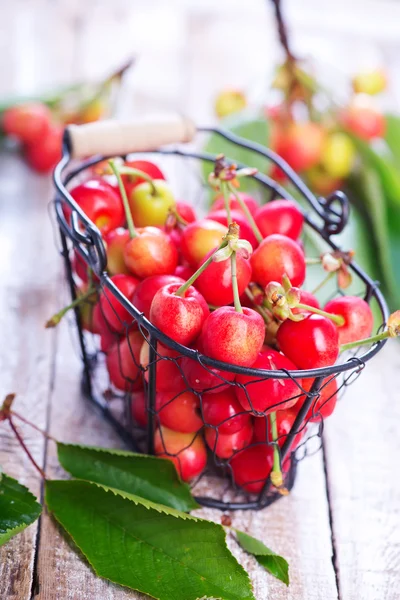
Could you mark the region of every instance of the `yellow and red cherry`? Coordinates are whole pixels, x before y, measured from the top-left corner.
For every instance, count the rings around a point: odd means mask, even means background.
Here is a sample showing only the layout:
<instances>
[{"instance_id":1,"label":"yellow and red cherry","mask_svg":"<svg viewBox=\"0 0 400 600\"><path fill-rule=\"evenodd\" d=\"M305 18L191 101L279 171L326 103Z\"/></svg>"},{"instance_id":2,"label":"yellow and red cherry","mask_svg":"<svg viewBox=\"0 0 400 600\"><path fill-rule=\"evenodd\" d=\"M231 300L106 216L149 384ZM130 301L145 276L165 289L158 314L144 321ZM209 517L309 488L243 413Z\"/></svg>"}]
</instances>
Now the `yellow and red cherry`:
<instances>
[{"instance_id":1,"label":"yellow and red cherry","mask_svg":"<svg viewBox=\"0 0 400 600\"><path fill-rule=\"evenodd\" d=\"M187 357L183 357L181 364L185 379L189 387L195 391L200 392L217 393L228 387L235 377L235 373L218 369L201 363L200 361ZM200 336L193 345L193 349L198 350L201 354L205 354Z\"/></svg>"},{"instance_id":2,"label":"yellow and red cherry","mask_svg":"<svg viewBox=\"0 0 400 600\"><path fill-rule=\"evenodd\" d=\"M274 136L272 148L297 172L301 172L310 169L319 162L325 136L325 132L321 125L313 122L296 123L294 122L280 130Z\"/></svg>"},{"instance_id":3,"label":"yellow and red cherry","mask_svg":"<svg viewBox=\"0 0 400 600\"><path fill-rule=\"evenodd\" d=\"M255 221L260 231L264 238L273 234L282 234L294 240L298 239L302 232L304 217L297 203L290 200L278 199L264 205L258 209L255 215Z\"/></svg>"},{"instance_id":4,"label":"yellow and red cherry","mask_svg":"<svg viewBox=\"0 0 400 600\"><path fill-rule=\"evenodd\" d=\"M110 348L106 356L106 364L111 383L119 390L128 391L133 391L141 388L143 383L142 381L140 361L140 352L143 341L143 334L136 330L131 332L125 337Z\"/></svg>"},{"instance_id":5,"label":"yellow and red cherry","mask_svg":"<svg viewBox=\"0 0 400 600\"><path fill-rule=\"evenodd\" d=\"M238 401L235 394L233 386L230 386L224 390L213 393L204 393L202 396L202 410L204 422L208 426L217 427L219 434L232 434L237 432L250 423L251 419L250 414L244 411L242 406Z\"/></svg>"},{"instance_id":6,"label":"yellow and red cherry","mask_svg":"<svg viewBox=\"0 0 400 600\"><path fill-rule=\"evenodd\" d=\"M351 103L341 112L340 119L345 128L367 141L384 136L386 128L386 123L384 115L379 111L368 97L363 95L360 95L355 97Z\"/></svg>"},{"instance_id":7,"label":"yellow and red cherry","mask_svg":"<svg viewBox=\"0 0 400 600\"><path fill-rule=\"evenodd\" d=\"M176 202L169 184L163 180L154 179L151 183L146 181L136 186L131 192L128 198L133 220L136 227L157 226L163 226L169 213L169 209L175 206Z\"/></svg>"},{"instance_id":8,"label":"yellow and red cherry","mask_svg":"<svg viewBox=\"0 0 400 600\"><path fill-rule=\"evenodd\" d=\"M144 390L140 390L131 394L131 413L134 420L136 424L143 428L147 426L148 422L148 414L146 404L146 396Z\"/></svg>"},{"instance_id":9,"label":"yellow and red cherry","mask_svg":"<svg viewBox=\"0 0 400 600\"><path fill-rule=\"evenodd\" d=\"M123 225L125 220L124 208L120 196L115 188L100 178L97 178L86 181L70 190L70 194L87 216L100 230L104 234ZM67 210L67 217L71 211Z\"/></svg>"},{"instance_id":10,"label":"yellow and red cherry","mask_svg":"<svg viewBox=\"0 0 400 600\"><path fill-rule=\"evenodd\" d=\"M190 266L197 267L198 265L210 251L220 245L223 237L227 232L227 227L215 221L208 219L203 219L189 224L183 231L181 239L181 252L184 259L188 262Z\"/></svg>"},{"instance_id":11,"label":"yellow and red cherry","mask_svg":"<svg viewBox=\"0 0 400 600\"><path fill-rule=\"evenodd\" d=\"M161 180L165 180L165 177L163 173L157 165L149 161L143 160L131 160L125 162L124 166L132 168L142 172L147 175L152 179ZM147 180L139 175L127 175L123 174L121 177L127 194L129 198L133 189L142 183L146 182Z\"/></svg>"},{"instance_id":12,"label":"yellow and red cherry","mask_svg":"<svg viewBox=\"0 0 400 600\"><path fill-rule=\"evenodd\" d=\"M298 287L302 285L305 279L306 269L304 253L296 242L289 237L279 234L272 234L263 240L251 256L250 261L253 271L252 279L263 287L272 281L276 281L280 282L285 274L290 280L293 286Z\"/></svg>"},{"instance_id":13,"label":"yellow and red cherry","mask_svg":"<svg viewBox=\"0 0 400 600\"><path fill-rule=\"evenodd\" d=\"M173 390L176 394L186 389L186 384L182 376L180 365L182 361L182 356L176 351L160 343L157 344L156 357L156 388L157 392L169 391ZM149 380L149 344L147 340L144 340L140 351L140 363L144 372L144 376L147 383Z\"/></svg>"},{"instance_id":14,"label":"yellow and red cherry","mask_svg":"<svg viewBox=\"0 0 400 600\"><path fill-rule=\"evenodd\" d=\"M258 242L253 230L244 214L238 210L234 209L230 212L231 221L235 222L239 225L240 229L240 238L249 241L254 250L258 246ZM228 218L227 213L225 209L221 209L209 213L208 218L214 221L220 222L223 225L228 226Z\"/></svg>"},{"instance_id":15,"label":"yellow and red cherry","mask_svg":"<svg viewBox=\"0 0 400 600\"><path fill-rule=\"evenodd\" d=\"M361 339L369 337L372 333L374 319L371 309L367 302L361 298L356 296L341 296L330 301L325 305L324 310L330 313L342 316L344 319L344 325L338 326L339 344L346 344Z\"/></svg>"},{"instance_id":16,"label":"yellow and red cherry","mask_svg":"<svg viewBox=\"0 0 400 600\"><path fill-rule=\"evenodd\" d=\"M105 287L103 288L100 298L100 307L105 320L112 331L122 333L126 328L132 324L133 318L122 304L118 298ZM127 275L119 274L111 277L111 281L128 300L132 301L133 294L137 286L140 282L137 278Z\"/></svg>"},{"instance_id":17,"label":"yellow and red cherry","mask_svg":"<svg viewBox=\"0 0 400 600\"><path fill-rule=\"evenodd\" d=\"M200 414L200 407L199 398L193 392L185 391L177 394L175 390L167 392L157 392L156 401L157 417L162 425L174 431L185 433L194 433L200 430L203 426L203 421Z\"/></svg>"},{"instance_id":18,"label":"yellow and red cherry","mask_svg":"<svg viewBox=\"0 0 400 600\"><path fill-rule=\"evenodd\" d=\"M250 421L241 429L235 432L236 433L225 434L218 432L218 429L211 427L206 427L205 434L206 443L214 454L223 459L229 459L238 452L249 445L253 436L253 427L251 421Z\"/></svg>"},{"instance_id":19,"label":"yellow and red cherry","mask_svg":"<svg viewBox=\"0 0 400 600\"><path fill-rule=\"evenodd\" d=\"M62 145L63 127L52 124L45 134L39 140L27 144L24 149L24 155L29 165L35 170L40 173L47 173L54 169L57 164L61 159L62 155Z\"/></svg>"},{"instance_id":20,"label":"yellow and red cherry","mask_svg":"<svg viewBox=\"0 0 400 600\"><path fill-rule=\"evenodd\" d=\"M141 313L142 311L144 315L148 320L150 317L150 310L151 304L156 293L159 289L168 284L175 284L182 285L185 280L174 275L155 275L146 278L137 286L132 299L134 305Z\"/></svg>"},{"instance_id":21,"label":"yellow and red cherry","mask_svg":"<svg viewBox=\"0 0 400 600\"><path fill-rule=\"evenodd\" d=\"M107 233L103 237L106 246L107 260L107 271L109 275L124 274L128 275L131 273L125 263L124 256L125 247L130 239L129 231L123 227L119 227Z\"/></svg>"},{"instance_id":22,"label":"yellow and red cherry","mask_svg":"<svg viewBox=\"0 0 400 600\"><path fill-rule=\"evenodd\" d=\"M287 410L276 410L277 437L277 441L280 447L282 447L286 440L288 435L291 431L298 412L297 404L295 407ZM253 442L272 444L273 440L271 424L269 417L260 417L254 419L254 431ZM292 443L290 447L290 451L294 451L300 443L306 431L303 422L293 439ZM302 404L302 398L299 399L299 404Z\"/></svg>"},{"instance_id":23,"label":"yellow and red cherry","mask_svg":"<svg viewBox=\"0 0 400 600\"><path fill-rule=\"evenodd\" d=\"M183 481L190 481L200 475L206 467L207 461L207 450L201 435L190 433L179 433L162 426L155 432L154 441L155 454L159 456L167 459L174 463L178 473Z\"/></svg>"},{"instance_id":24,"label":"yellow and red cherry","mask_svg":"<svg viewBox=\"0 0 400 600\"><path fill-rule=\"evenodd\" d=\"M141 278L145 278L154 275L173 274L178 263L178 252L176 247L167 235L158 228L149 226L141 229L136 229L136 235L129 240L125 246L124 251L124 258L126 266L131 273Z\"/></svg>"},{"instance_id":25,"label":"yellow and red cherry","mask_svg":"<svg viewBox=\"0 0 400 600\"><path fill-rule=\"evenodd\" d=\"M41 103L30 103L13 106L5 110L2 119L2 125L6 135L12 135L25 144L33 144L40 141L47 133L51 126L51 111L47 106Z\"/></svg>"},{"instance_id":26,"label":"yellow and red cherry","mask_svg":"<svg viewBox=\"0 0 400 600\"><path fill-rule=\"evenodd\" d=\"M323 381L319 392L319 396L313 401L305 418L305 421L314 422L319 422L332 414L336 406L338 394L338 385L335 377L328 377ZM315 379L302 379L302 385L305 390L309 392ZM306 400L304 395L292 410L297 414Z\"/></svg>"}]
</instances>

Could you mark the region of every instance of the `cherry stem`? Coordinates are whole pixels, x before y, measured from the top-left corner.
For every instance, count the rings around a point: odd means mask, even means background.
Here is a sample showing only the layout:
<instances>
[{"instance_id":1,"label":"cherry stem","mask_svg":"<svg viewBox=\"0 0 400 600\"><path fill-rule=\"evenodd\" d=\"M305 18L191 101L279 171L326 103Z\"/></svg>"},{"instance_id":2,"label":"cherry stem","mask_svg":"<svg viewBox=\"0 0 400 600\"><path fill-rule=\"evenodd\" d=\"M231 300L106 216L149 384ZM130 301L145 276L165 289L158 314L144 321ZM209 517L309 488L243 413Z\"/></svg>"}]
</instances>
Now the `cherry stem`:
<instances>
[{"instance_id":1,"label":"cherry stem","mask_svg":"<svg viewBox=\"0 0 400 600\"><path fill-rule=\"evenodd\" d=\"M355 348L364 345L371 345L386 339L392 337L387 329L386 331L380 333L380 334L352 342L347 343L340 346L340 350L341 352Z\"/></svg>"},{"instance_id":2,"label":"cherry stem","mask_svg":"<svg viewBox=\"0 0 400 600\"><path fill-rule=\"evenodd\" d=\"M228 241L224 240L220 245L213 253L197 270L185 283L176 290L175 295L180 296L184 296L187 290L196 280L201 274L211 263L216 252L228 245Z\"/></svg>"},{"instance_id":3,"label":"cherry stem","mask_svg":"<svg viewBox=\"0 0 400 600\"><path fill-rule=\"evenodd\" d=\"M335 323L339 327L345 325L345 320L343 316L330 313L326 311L319 309L315 307L300 303L296 305L296 308L303 309L308 311L325 317L329 319Z\"/></svg>"},{"instance_id":4,"label":"cherry stem","mask_svg":"<svg viewBox=\"0 0 400 600\"><path fill-rule=\"evenodd\" d=\"M109 164L111 168L117 179L119 189L123 203L129 234L131 239L138 236L133 220L130 207L125 188L122 181L121 175L121 171L122 167L118 168L114 160L109 160Z\"/></svg>"},{"instance_id":5,"label":"cherry stem","mask_svg":"<svg viewBox=\"0 0 400 600\"><path fill-rule=\"evenodd\" d=\"M227 213L228 227L232 222L231 214L230 201L230 193L227 185L225 182L221 182L221 189L223 194L226 212Z\"/></svg>"},{"instance_id":6,"label":"cherry stem","mask_svg":"<svg viewBox=\"0 0 400 600\"><path fill-rule=\"evenodd\" d=\"M254 305L255 306L255 310L258 311L263 318L266 323L269 324L272 320L272 319L268 314L264 308L255 301L255 297L254 296L249 288L246 288L245 293Z\"/></svg>"},{"instance_id":7,"label":"cherry stem","mask_svg":"<svg viewBox=\"0 0 400 600\"><path fill-rule=\"evenodd\" d=\"M308 265L314 265L321 264L321 260L320 258L316 258L308 257L309 258L305 258L305 263Z\"/></svg>"},{"instance_id":8,"label":"cherry stem","mask_svg":"<svg viewBox=\"0 0 400 600\"><path fill-rule=\"evenodd\" d=\"M246 217L249 223L258 242L261 243L263 239L263 237L258 227L255 222L253 217L244 201L240 197L240 196L232 184L228 183L227 186L229 190L235 197Z\"/></svg>"},{"instance_id":9,"label":"cherry stem","mask_svg":"<svg viewBox=\"0 0 400 600\"><path fill-rule=\"evenodd\" d=\"M45 328L49 328L56 327L65 315L68 312L72 309L75 308L89 299L92 295L96 293L96 289L94 287L90 287L86 292L78 296L75 300L55 314L45 323Z\"/></svg>"},{"instance_id":10,"label":"cherry stem","mask_svg":"<svg viewBox=\"0 0 400 600\"><path fill-rule=\"evenodd\" d=\"M325 284L332 279L333 276L335 276L335 271L330 271L332 272L328 272L328 273L326 276L311 293L314 295L319 291L320 291Z\"/></svg>"},{"instance_id":11,"label":"cherry stem","mask_svg":"<svg viewBox=\"0 0 400 600\"><path fill-rule=\"evenodd\" d=\"M269 416L271 426L272 438L274 442L273 457L273 466L271 474L271 480L275 487L279 487L283 485L283 480L281 468L280 463L280 454L278 444L276 441L278 438L278 431L276 419L276 412L272 412Z\"/></svg>"},{"instance_id":12,"label":"cherry stem","mask_svg":"<svg viewBox=\"0 0 400 600\"><path fill-rule=\"evenodd\" d=\"M39 473L42 478L46 480L46 476L44 472L34 459L31 453L27 447L22 437L13 422L11 416L9 416L8 421L18 441L28 457L30 461L34 467Z\"/></svg>"},{"instance_id":13,"label":"cherry stem","mask_svg":"<svg viewBox=\"0 0 400 600\"><path fill-rule=\"evenodd\" d=\"M239 291L238 287L237 274L236 251L233 251L230 258L231 262L231 273L232 285L234 300L234 306L237 313L243 313L243 310L240 301Z\"/></svg>"},{"instance_id":14,"label":"cherry stem","mask_svg":"<svg viewBox=\"0 0 400 600\"><path fill-rule=\"evenodd\" d=\"M23 422L31 427L40 433L46 438L55 442L57 442L56 438L55 438L43 430L33 423L29 421L24 417L18 413L11 411L11 415L19 419Z\"/></svg>"},{"instance_id":15,"label":"cherry stem","mask_svg":"<svg viewBox=\"0 0 400 600\"><path fill-rule=\"evenodd\" d=\"M153 178L143 171L132 167L122 166L118 168L121 174L134 176L143 179L150 184L151 188L151 194L156 197L158 194Z\"/></svg>"}]
</instances>

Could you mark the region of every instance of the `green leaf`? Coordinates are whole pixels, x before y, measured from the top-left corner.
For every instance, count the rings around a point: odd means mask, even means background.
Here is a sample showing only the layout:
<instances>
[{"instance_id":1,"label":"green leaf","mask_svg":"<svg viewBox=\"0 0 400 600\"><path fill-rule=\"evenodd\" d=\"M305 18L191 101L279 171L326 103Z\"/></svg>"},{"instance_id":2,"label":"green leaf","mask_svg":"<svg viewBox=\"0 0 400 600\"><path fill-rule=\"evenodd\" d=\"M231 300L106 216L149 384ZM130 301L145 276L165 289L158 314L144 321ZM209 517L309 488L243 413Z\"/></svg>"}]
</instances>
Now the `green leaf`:
<instances>
[{"instance_id":1,"label":"green leaf","mask_svg":"<svg viewBox=\"0 0 400 600\"><path fill-rule=\"evenodd\" d=\"M287 585L289 585L289 566L286 560L272 551L259 540L245 533L235 529L238 542L245 551L255 556L258 562L270 573Z\"/></svg>"},{"instance_id":2,"label":"green leaf","mask_svg":"<svg viewBox=\"0 0 400 600\"><path fill-rule=\"evenodd\" d=\"M205 151L217 155L222 153L228 158L255 168L264 173L270 168L271 162L252 151L240 147L224 139L216 134L212 134L209 138L204 148ZM246 139L267 146L269 137L269 126L267 120L260 115L248 115L241 113L223 120L221 127ZM258 184L250 178L243 178L241 181L241 190L259 188ZM209 174L213 169L213 164L204 162L203 165L203 174L206 182Z\"/></svg>"},{"instance_id":3,"label":"green leaf","mask_svg":"<svg viewBox=\"0 0 400 600\"><path fill-rule=\"evenodd\" d=\"M254 600L248 575L226 547L225 531L221 526L145 500L141 498L85 481L46 481L46 501L49 509L81 550L98 575L120 584L145 593L161 600L196 600L200 598L216 598L224 600Z\"/></svg>"},{"instance_id":4,"label":"green leaf","mask_svg":"<svg viewBox=\"0 0 400 600\"><path fill-rule=\"evenodd\" d=\"M87 480L143 497L148 500L168 506L186 512L200 507L191 495L189 486L181 481L172 462L165 459L118 450L111 450L102 448L65 444L57 442L59 463L74 477Z\"/></svg>"},{"instance_id":5,"label":"green leaf","mask_svg":"<svg viewBox=\"0 0 400 600\"><path fill-rule=\"evenodd\" d=\"M0 546L7 542L11 538L23 530L35 521L40 516L42 508L33 495L26 487L20 484L14 479L4 474L0 473Z\"/></svg>"},{"instance_id":6,"label":"green leaf","mask_svg":"<svg viewBox=\"0 0 400 600\"><path fill-rule=\"evenodd\" d=\"M392 153L396 165L400 170L400 117L397 115L389 114L385 116L386 120L386 127L385 140L388 146Z\"/></svg>"}]
</instances>

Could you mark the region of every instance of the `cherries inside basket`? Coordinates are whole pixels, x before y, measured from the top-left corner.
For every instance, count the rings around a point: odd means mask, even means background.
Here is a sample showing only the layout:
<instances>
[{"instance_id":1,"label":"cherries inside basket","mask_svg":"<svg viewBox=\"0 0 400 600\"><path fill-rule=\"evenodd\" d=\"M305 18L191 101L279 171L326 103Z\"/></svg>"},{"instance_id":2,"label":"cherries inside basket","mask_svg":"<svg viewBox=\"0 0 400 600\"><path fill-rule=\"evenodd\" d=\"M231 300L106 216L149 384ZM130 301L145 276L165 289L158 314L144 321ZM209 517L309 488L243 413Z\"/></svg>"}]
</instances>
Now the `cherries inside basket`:
<instances>
[{"instance_id":1,"label":"cherries inside basket","mask_svg":"<svg viewBox=\"0 0 400 600\"><path fill-rule=\"evenodd\" d=\"M316 198L276 154L219 131L226 138L273 160L290 178L301 204L277 183L250 166L235 165L222 155L214 157L180 147L163 147L155 154L158 144L153 135L143 136L134 128L120 149L111 143L111 160L99 157L85 161L62 175L70 157L84 153L73 148L76 129L67 133L63 160L54 174L58 190L56 209L73 301L46 324L53 327L71 307L76 313L84 364L84 390L138 449L171 459L183 480L195 483L202 503L223 508L261 508L289 490L293 483L296 461L304 454L311 437L321 434L323 421L334 412L340 389L355 377L388 337L399 335L400 311L388 318L386 305L377 286L354 262L352 250L339 250L330 239L344 228L349 213L346 198L338 192L328 200ZM207 161L213 170L200 190L201 202L194 206L200 195L190 186L192 197L178 195L162 166L166 159L176 161L182 179L188 170L189 159L199 180L198 162ZM225 502L200 477L206 472L225 479L232 487ZM307 257L306 231L318 236L325 249ZM189 141L187 131L174 129L159 142ZM152 151L151 156L125 155L129 150ZM308 284L310 271L320 282L313 288ZM257 185L252 193L243 191L250 180ZM375 318L370 305L371 299L376 303ZM81 127L78 142L86 131Z\"/></svg>"}]
</instances>

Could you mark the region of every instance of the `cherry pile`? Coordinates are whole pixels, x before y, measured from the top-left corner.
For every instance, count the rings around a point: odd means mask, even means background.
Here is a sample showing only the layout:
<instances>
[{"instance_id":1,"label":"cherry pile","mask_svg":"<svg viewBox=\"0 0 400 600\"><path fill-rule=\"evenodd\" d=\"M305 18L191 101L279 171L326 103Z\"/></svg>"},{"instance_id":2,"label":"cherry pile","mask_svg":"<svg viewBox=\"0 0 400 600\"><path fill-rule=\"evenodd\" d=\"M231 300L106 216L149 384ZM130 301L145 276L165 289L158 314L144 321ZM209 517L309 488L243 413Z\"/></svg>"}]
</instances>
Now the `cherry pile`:
<instances>
[{"instance_id":1,"label":"cherry pile","mask_svg":"<svg viewBox=\"0 0 400 600\"><path fill-rule=\"evenodd\" d=\"M216 195L207 217L198 219L190 204L176 199L160 168L149 161L116 159L96 165L82 183L70 189L71 196L102 233L107 253L107 270L113 284L161 332L178 343L197 351L195 360L159 342L156 349L155 454L172 459L185 482L195 479L205 470L209 448L217 465L224 465L237 485L251 494L260 492L269 477L276 488L285 493L283 474L290 467L290 455L304 439L307 425L330 416L335 408L339 386L334 375L325 379L313 399L305 420L297 430L285 459L280 461L280 451L309 393L314 379L295 372L334 365L340 352L360 345L371 335L374 323L370 307L360 296L340 295L321 307L316 295L302 288L309 263L320 263L329 277L335 276L342 287L348 285L351 253L335 252L307 260L300 237L305 223L302 211L294 201L279 199L261 206L255 198L239 190L241 178L255 173L253 169L238 169L219 156L209 181ZM83 328L97 335L113 390L128 395L133 419L138 426L145 428L148 422L147 390L150 353L147 331L133 320L126 309L87 267L80 255L74 250L73 265L78 297L71 306L79 306ZM392 316L386 331L370 339L369 344L399 333L399 311ZM234 374L228 365L271 371L273 375ZM201 360L202 355L229 364L210 367ZM48 326L55 325L70 306L51 318ZM66 219L71 213L65 208Z\"/></svg>"}]
</instances>

